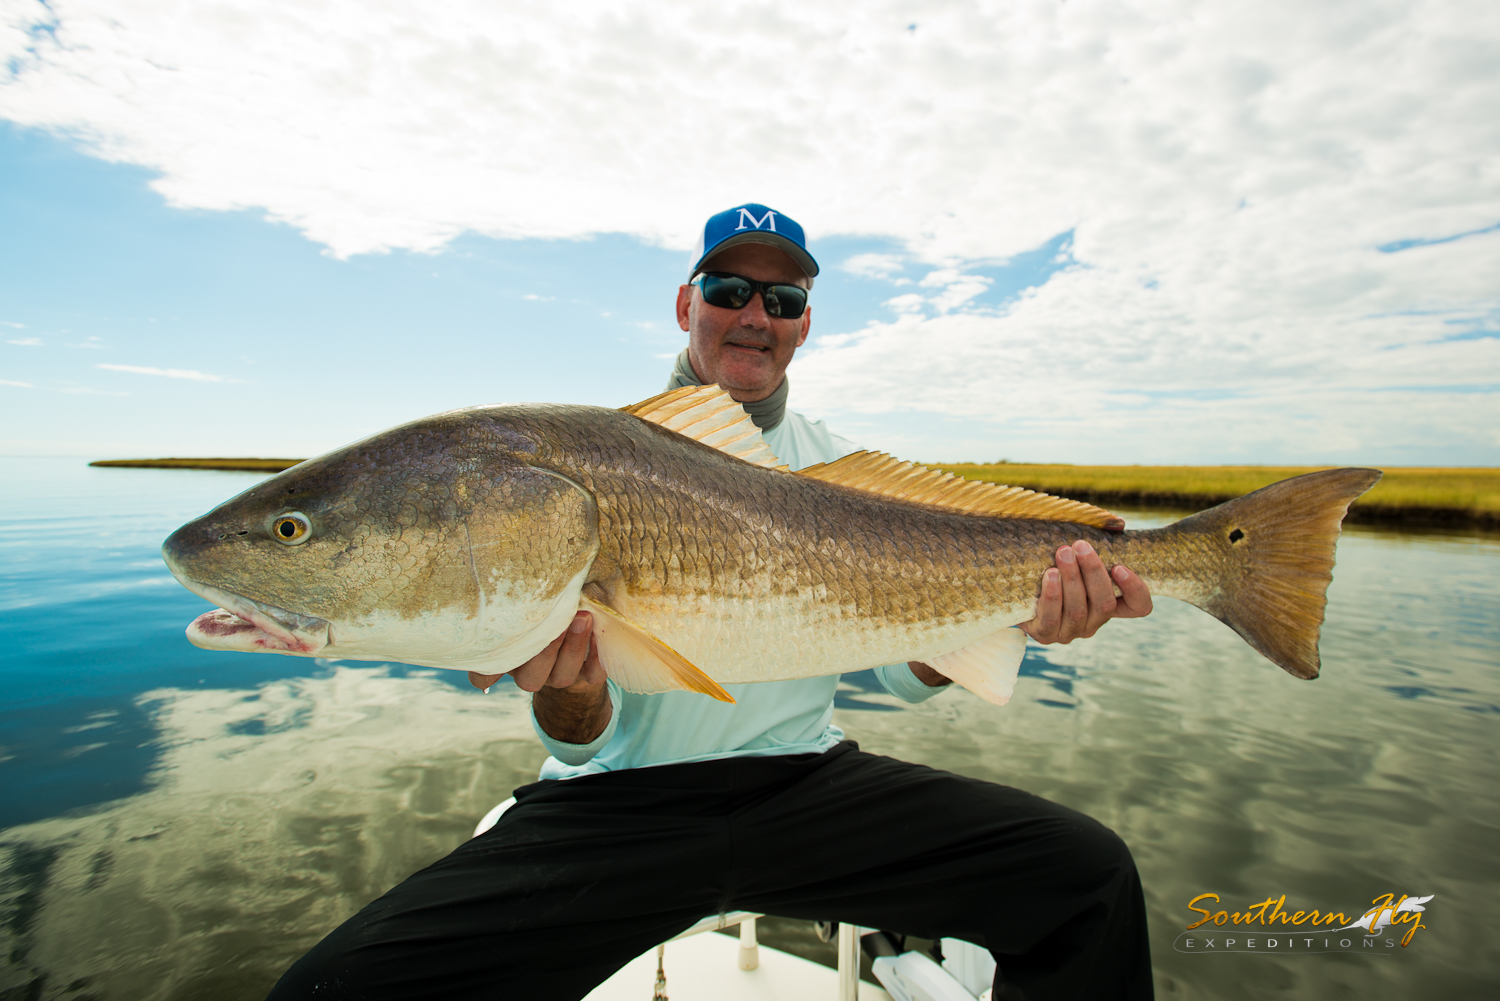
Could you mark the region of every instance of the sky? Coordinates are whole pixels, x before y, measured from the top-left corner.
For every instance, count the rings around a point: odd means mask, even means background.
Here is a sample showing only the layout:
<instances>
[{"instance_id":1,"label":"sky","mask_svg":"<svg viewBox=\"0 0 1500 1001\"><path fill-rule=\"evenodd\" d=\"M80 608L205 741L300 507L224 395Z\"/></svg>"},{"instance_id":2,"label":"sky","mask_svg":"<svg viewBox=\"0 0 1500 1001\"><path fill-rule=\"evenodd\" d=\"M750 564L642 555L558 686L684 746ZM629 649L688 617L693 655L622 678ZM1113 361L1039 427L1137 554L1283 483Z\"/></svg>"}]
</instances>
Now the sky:
<instances>
[{"instance_id":1,"label":"sky","mask_svg":"<svg viewBox=\"0 0 1500 1001\"><path fill-rule=\"evenodd\" d=\"M620 406L659 392L683 339L671 309L697 226L713 211L763 201L803 223L820 264L810 337L791 367L792 407L869 447L924 461L1500 465L1500 7L1476 2L1219 0L794 3L413 3L400 0L0 0L0 454L309 456L394 424L460 405L534 400Z\"/></svg>"}]
</instances>

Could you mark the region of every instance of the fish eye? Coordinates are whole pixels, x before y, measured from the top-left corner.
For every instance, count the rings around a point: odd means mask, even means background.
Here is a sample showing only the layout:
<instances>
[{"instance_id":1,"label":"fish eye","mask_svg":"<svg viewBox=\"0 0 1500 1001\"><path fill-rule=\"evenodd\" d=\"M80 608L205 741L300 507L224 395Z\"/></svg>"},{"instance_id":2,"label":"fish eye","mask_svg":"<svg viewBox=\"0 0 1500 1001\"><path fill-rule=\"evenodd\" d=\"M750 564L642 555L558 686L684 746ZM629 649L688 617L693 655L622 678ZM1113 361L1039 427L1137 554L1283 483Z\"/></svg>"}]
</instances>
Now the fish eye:
<instances>
[{"instance_id":1,"label":"fish eye","mask_svg":"<svg viewBox=\"0 0 1500 1001\"><path fill-rule=\"evenodd\" d=\"M294 511L282 514L273 521L271 528L272 535L277 541L287 545L297 545L305 541L311 535L311 525L309 520L303 513Z\"/></svg>"}]
</instances>

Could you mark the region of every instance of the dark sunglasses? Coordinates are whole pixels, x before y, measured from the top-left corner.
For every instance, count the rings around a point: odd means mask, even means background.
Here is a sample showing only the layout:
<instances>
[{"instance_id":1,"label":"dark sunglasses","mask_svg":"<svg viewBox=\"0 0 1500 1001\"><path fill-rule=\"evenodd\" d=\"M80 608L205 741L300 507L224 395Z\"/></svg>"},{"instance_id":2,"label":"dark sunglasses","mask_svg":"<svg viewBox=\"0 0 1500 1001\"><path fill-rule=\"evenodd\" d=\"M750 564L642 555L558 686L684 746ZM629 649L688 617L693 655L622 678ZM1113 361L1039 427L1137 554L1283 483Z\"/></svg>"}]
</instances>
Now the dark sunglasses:
<instances>
[{"instance_id":1,"label":"dark sunglasses","mask_svg":"<svg viewBox=\"0 0 1500 1001\"><path fill-rule=\"evenodd\" d=\"M792 319L800 318L806 310L808 290L796 285L776 283L764 283L736 275L725 273L703 272L691 282L700 288L704 301L719 308L740 309L747 305L754 293L761 292L766 313L777 318Z\"/></svg>"}]
</instances>

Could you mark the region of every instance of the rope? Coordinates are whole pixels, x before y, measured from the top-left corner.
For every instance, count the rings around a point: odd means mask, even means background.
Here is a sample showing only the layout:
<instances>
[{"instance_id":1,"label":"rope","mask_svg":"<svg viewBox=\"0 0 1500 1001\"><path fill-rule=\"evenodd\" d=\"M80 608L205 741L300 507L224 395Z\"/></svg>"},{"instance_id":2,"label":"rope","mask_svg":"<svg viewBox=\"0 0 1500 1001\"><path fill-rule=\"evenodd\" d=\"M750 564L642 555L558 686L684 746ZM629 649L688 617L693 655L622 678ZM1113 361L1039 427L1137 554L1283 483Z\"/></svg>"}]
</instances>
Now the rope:
<instances>
[{"instance_id":1,"label":"rope","mask_svg":"<svg viewBox=\"0 0 1500 1001\"><path fill-rule=\"evenodd\" d=\"M652 1001L669 1001L666 991L666 979L663 966L664 960L665 942L657 947L657 957L658 963Z\"/></svg>"}]
</instances>

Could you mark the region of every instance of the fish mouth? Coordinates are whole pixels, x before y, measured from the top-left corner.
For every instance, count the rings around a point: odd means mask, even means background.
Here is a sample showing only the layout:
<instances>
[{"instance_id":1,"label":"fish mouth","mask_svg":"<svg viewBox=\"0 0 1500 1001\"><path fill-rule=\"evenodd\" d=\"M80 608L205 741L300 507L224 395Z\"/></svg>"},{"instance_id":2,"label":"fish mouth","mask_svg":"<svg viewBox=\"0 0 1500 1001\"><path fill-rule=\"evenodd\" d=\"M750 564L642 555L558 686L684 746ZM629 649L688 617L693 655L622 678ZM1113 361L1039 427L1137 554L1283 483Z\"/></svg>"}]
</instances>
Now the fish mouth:
<instances>
[{"instance_id":1,"label":"fish mouth","mask_svg":"<svg viewBox=\"0 0 1500 1001\"><path fill-rule=\"evenodd\" d=\"M186 636L192 644L203 649L274 653L316 657L330 643L330 625L327 620L291 611L183 577L173 572L184 587L220 607L200 615L187 627Z\"/></svg>"}]
</instances>

